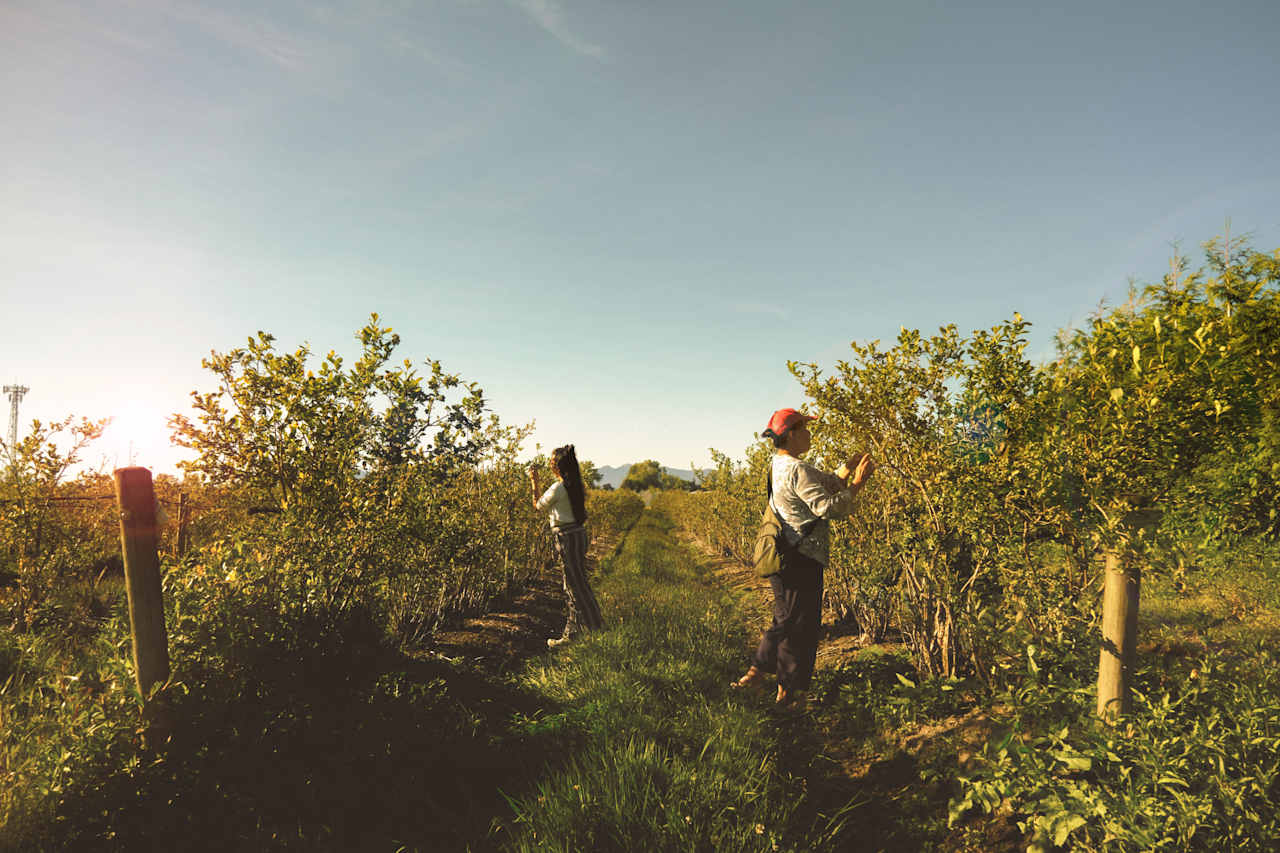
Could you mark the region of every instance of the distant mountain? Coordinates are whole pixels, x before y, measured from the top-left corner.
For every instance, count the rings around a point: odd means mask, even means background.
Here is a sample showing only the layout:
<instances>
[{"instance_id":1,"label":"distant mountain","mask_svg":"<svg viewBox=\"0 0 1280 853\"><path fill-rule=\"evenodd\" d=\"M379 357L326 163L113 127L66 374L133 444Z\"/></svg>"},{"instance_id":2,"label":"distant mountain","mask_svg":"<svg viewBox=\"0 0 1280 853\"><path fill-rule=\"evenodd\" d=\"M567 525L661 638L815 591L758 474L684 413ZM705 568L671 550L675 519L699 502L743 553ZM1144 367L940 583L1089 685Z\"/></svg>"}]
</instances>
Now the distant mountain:
<instances>
[{"instance_id":1,"label":"distant mountain","mask_svg":"<svg viewBox=\"0 0 1280 853\"><path fill-rule=\"evenodd\" d=\"M598 466L598 470L601 476L599 483L601 487L607 485L613 488L618 488L625 477L630 468L630 464L620 466Z\"/></svg>"},{"instance_id":2,"label":"distant mountain","mask_svg":"<svg viewBox=\"0 0 1280 853\"><path fill-rule=\"evenodd\" d=\"M601 475L600 486L609 485L616 489L621 485L631 467L632 463L619 466L597 466ZM664 466L664 470L669 474L675 477L691 481L695 479L694 471L684 469L668 468Z\"/></svg>"},{"instance_id":3,"label":"distant mountain","mask_svg":"<svg viewBox=\"0 0 1280 853\"><path fill-rule=\"evenodd\" d=\"M690 481L695 481L696 479L695 473L691 470L670 468L663 467L665 472L675 477Z\"/></svg>"}]
</instances>

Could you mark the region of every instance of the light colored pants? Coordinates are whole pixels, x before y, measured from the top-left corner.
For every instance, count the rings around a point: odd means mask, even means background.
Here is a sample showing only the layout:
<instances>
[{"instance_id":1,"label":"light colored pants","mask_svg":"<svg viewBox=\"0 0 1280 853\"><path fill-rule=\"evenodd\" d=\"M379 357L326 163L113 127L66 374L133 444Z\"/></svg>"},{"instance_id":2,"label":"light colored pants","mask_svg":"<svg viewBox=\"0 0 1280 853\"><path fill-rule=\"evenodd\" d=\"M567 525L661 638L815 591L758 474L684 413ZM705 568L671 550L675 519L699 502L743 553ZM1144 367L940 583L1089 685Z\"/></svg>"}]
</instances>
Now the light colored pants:
<instances>
[{"instance_id":1,"label":"light colored pants","mask_svg":"<svg viewBox=\"0 0 1280 853\"><path fill-rule=\"evenodd\" d=\"M589 584L586 571L587 534L583 525L574 523L555 529L556 548L561 557L564 570L564 587L568 601L568 617L563 636L568 639L586 630L592 630L603 627L603 621L598 604Z\"/></svg>"}]
</instances>

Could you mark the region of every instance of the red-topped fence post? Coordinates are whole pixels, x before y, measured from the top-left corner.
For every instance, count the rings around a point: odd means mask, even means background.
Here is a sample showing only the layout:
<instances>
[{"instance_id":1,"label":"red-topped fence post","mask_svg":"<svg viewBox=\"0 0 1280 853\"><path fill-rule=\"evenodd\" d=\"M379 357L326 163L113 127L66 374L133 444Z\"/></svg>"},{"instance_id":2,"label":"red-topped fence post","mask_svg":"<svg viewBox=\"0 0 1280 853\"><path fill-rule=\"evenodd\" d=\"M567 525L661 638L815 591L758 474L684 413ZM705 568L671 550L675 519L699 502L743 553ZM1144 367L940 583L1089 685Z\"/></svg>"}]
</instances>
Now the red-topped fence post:
<instances>
[{"instance_id":1,"label":"red-topped fence post","mask_svg":"<svg viewBox=\"0 0 1280 853\"><path fill-rule=\"evenodd\" d=\"M158 540L155 495L150 471L142 467L125 467L114 471L116 497L120 513L121 539L134 656L138 688L145 702L155 684L163 684L169 678L169 664L157 546Z\"/></svg>"}]
</instances>

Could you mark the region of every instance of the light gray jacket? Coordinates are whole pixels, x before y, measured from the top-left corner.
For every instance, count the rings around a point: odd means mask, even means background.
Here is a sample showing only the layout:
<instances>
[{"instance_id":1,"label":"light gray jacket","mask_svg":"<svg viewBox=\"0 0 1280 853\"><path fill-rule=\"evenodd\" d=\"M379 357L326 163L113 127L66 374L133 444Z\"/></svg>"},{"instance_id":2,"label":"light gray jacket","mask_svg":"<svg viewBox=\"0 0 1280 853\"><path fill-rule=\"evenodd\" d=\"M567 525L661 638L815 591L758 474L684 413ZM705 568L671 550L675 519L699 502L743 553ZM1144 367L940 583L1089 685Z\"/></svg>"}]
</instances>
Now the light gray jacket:
<instances>
[{"instance_id":1,"label":"light gray jacket","mask_svg":"<svg viewBox=\"0 0 1280 853\"><path fill-rule=\"evenodd\" d=\"M773 506L783 524L784 536L800 553L817 561L825 567L829 561L829 520L849 517L852 511L854 494L840 478L790 456L775 453L772 464ZM802 537L799 531L807 525L812 525L808 534Z\"/></svg>"}]
</instances>

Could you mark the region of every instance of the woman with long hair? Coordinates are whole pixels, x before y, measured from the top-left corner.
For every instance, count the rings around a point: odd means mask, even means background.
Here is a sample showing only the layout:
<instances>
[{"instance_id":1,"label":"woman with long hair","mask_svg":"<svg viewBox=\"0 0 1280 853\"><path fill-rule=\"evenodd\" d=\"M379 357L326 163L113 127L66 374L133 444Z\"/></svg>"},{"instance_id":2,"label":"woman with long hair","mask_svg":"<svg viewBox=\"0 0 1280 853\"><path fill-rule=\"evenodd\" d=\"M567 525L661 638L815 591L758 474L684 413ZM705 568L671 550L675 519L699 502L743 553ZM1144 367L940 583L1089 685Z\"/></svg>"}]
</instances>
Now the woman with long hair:
<instances>
[{"instance_id":1,"label":"woman with long hair","mask_svg":"<svg viewBox=\"0 0 1280 853\"><path fill-rule=\"evenodd\" d=\"M550 525L555 535L556 548L561 557L564 571L563 582L568 601L568 616L563 634L547 641L548 647L553 648L571 640L585 630L594 630L604 626L598 604L588 582L586 567L587 536L584 524L587 517L585 506L585 490L574 446L570 444L553 449L550 467L558 480L541 493L537 467L530 467L529 472L535 509L548 512Z\"/></svg>"}]
</instances>

